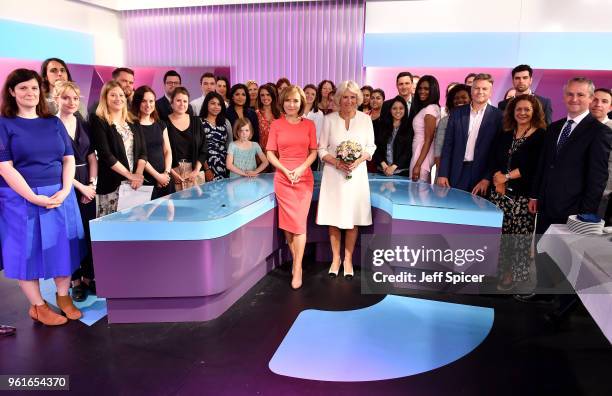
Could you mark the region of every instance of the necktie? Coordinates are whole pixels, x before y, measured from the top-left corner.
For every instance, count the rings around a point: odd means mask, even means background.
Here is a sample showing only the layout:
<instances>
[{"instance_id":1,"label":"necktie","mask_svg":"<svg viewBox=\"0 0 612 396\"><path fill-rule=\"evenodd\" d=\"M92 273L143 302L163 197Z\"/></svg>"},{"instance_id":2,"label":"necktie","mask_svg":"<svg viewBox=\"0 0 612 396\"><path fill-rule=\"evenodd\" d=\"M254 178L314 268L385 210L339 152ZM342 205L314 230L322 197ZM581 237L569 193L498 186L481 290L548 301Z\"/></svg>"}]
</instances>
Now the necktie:
<instances>
[{"instance_id":1,"label":"necktie","mask_svg":"<svg viewBox=\"0 0 612 396\"><path fill-rule=\"evenodd\" d=\"M571 127L574 122L573 120L568 120L560 135L557 146L557 150L559 150L565 143L568 139L571 132Z\"/></svg>"}]
</instances>

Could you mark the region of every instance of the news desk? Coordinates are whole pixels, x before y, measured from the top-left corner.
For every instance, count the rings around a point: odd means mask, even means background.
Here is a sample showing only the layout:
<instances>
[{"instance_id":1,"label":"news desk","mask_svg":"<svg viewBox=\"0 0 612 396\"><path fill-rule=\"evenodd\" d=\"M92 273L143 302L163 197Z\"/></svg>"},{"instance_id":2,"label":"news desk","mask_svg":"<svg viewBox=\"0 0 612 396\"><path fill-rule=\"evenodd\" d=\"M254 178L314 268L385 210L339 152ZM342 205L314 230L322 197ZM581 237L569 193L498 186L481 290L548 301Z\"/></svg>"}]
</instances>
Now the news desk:
<instances>
[{"instance_id":1,"label":"news desk","mask_svg":"<svg viewBox=\"0 0 612 396\"><path fill-rule=\"evenodd\" d=\"M204 321L218 317L280 262L285 241L278 225L272 174L265 174L253 179L244 178L226 179L202 185L91 221L90 226L98 294L107 299L108 323L171 322ZM413 182L403 177L387 177L370 174L370 183L373 225L360 228L360 233L389 234L436 234L441 233L500 234L503 215L498 208L486 200L460 190ZM321 173L315 172L315 186L308 224L308 243L315 243L317 262L330 258L327 227L315 225L315 219Z\"/></svg>"}]
</instances>

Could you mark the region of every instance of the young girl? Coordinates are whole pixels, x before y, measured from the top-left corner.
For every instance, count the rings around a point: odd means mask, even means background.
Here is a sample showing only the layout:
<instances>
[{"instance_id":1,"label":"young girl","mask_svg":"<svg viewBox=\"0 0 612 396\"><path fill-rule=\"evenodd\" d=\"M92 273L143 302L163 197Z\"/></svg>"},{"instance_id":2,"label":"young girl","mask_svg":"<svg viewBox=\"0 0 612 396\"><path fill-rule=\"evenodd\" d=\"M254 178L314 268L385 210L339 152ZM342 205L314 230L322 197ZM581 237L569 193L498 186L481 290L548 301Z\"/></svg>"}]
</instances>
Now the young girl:
<instances>
[{"instance_id":1,"label":"young girl","mask_svg":"<svg viewBox=\"0 0 612 396\"><path fill-rule=\"evenodd\" d=\"M234 141L230 143L228 150L226 162L227 169L230 171L230 178L241 176L254 177L268 167L269 163L267 158L258 143L249 141L253 135L253 128L251 122L247 119L240 118L235 123L233 129ZM257 167L256 156L262 162Z\"/></svg>"}]
</instances>

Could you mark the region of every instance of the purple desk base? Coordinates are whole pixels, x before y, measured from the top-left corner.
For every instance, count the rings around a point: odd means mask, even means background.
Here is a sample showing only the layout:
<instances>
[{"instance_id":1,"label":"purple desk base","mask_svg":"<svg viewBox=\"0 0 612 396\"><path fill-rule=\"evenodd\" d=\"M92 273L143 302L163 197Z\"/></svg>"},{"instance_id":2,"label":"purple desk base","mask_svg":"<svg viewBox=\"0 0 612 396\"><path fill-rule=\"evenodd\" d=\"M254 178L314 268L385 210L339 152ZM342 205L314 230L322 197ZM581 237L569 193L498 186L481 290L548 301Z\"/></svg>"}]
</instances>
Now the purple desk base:
<instances>
[{"instance_id":1,"label":"purple desk base","mask_svg":"<svg viewBox=\"0 0 612 396\"><path fill-rule=\"evenodd\" d=\"M198 321L205 321L214 319L221 315L271 270L278 265L278 254L275 254L257 265L236 284L224 292L215 295L199 297L127 298L107 298L108 319L109 323L185 322Z\"/></svg>"},{"instance_id":2,"label":"purple desk base","mask_svg":"<svg viewBox=\"0 0 612 396\"><path fill-rule=\"evenodd\" d=\"M109 323L172 322L211 320L219 316L279 263L280 233L277 224L277 211L272 209L239 229L221 238L197 241L117 241L92 243L99 296L107 298L108 318Z\"/></svg>"}]
</instances>

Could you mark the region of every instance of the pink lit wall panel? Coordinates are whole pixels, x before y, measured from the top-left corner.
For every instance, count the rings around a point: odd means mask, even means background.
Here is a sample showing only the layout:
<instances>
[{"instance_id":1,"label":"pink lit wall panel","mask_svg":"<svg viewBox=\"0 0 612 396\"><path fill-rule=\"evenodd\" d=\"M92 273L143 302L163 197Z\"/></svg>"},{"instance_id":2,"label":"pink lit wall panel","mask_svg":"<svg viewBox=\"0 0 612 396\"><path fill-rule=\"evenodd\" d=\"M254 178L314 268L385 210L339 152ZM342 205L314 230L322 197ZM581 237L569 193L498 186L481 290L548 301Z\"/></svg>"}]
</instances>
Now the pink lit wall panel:
<instances>
[{"instance_id":1,"label":"pink lit wall panel","mask_svg":"<svg viewBox=\"0 0 612 396\"><path fill-rule=\"evenodd\" d=\"M79 85L81 92L81 99L87 108L93 102L98 100L101 89L104 83L112 79L112 72L116 66L88 65L67 63L73 80ZM192 98L196 98L202 95L200 88L199 79L202 73L211 72L217 75L223 75L231 78L230 67L210 67L178 67L174 68L182 77L182 83L189 91ZM158 67L133 67L135 74L135 87L150 85L159 97L164 94L163 85L163 74L173 67L161 66ZM11 71L18 68L28 68L39 72L43 61L25 60L6 58L0 58L0 83L4 82Z\"/></svg>"},{"instance_id":2,"label":"pink lit wall panel","mask_svg":"<svg viewBox=\"0 0 612 396\"><path fill-rule=\"evenodd\" d=\"M382 88L385 92L388 99L398 94L395 85L396 76L399 72L407 70L414 74L421 76L428 74L435 76L440 84L441 94L441 105L445 104L445 89L448 84L455 81L463 83L465 76L471 72L477 73L481 72L491 74L495 81L491 103L496 106L502 99L506 91L512 87L511 76L511 68L417 68L405 67L401 68L381 67L366 67L365 72L365 83L376 88ZM562 89L565 82L572 77L581 76L592 79L596 87L603 87L608 88L612 87L612 71L588 70L569 70L535 69L532 86L537 94L550 98L553 106L553 121L567 116L563 100Z\"/></svg>"}]
</instances>

